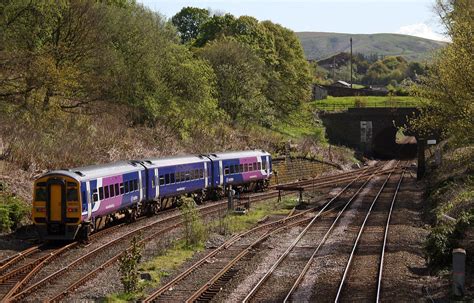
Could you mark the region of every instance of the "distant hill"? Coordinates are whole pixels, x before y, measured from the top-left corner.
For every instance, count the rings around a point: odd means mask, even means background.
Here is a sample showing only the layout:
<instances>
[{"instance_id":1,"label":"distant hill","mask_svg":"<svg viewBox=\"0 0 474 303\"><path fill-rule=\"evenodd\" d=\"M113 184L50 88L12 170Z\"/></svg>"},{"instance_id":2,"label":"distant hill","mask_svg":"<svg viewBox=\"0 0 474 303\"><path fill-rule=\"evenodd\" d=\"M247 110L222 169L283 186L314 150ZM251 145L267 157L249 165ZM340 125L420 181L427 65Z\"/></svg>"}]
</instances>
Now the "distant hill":
<instances>
[{"instance_id":1,"label":"distant hill","mask_svg":"<svg viewBox=\"0 0 474 303\"><path fill-rule=\"evenodd\" d=\"M316 32L297 32L296 34L301 40L307 59L319 60L327 58L340 52L350 52L349 40L351 36L353 39L353 53L362 53L366 55L374 54L385 55L403 55L407 60L414 61L420 61L429 60L431 52L444 46L447 43L413 36L396 34L350 34L338 33Z\"/></svg>"}]
</instances>

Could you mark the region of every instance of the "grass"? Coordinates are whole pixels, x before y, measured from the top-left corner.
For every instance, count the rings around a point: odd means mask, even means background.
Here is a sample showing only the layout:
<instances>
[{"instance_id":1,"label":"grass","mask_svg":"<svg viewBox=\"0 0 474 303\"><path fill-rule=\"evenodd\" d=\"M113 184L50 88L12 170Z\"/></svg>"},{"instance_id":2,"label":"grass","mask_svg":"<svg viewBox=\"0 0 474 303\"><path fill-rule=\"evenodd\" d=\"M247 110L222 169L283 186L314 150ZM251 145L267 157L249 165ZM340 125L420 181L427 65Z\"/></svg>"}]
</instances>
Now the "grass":
<instances>
[{"instance_id":1,"label":"grass","mask_svg":"<svg viewBox=\"0 0 474 303\"><path fill-rule=\"evenodd\" d=\"M263 218L268 215L285 215L289 213L289 210L293 208L297 202L293 199L285 198L278 204L276 199L270 200L267 202L251 205L250 211L245 215L228 214L223 218L211 225L210 229L223 234L232 234L241 232L252 228Z\"/></svg>"},{"instance_id":2,"label":"grass","mask_svg":"<svg viewBox=\"0 0 474 303\"><path fill-rule=\"evenodd\" d=\"M109 295L105 301L108 302L126 302L135 301L143 296L143 290L150 286L155 286L159 284L162 278L168 276L170 272L176 269L189 259L193 257L194 253L203 250L204 246L193 247L189 247L184 240L175 241L170 249L165 250L163 254L141 264L140 263L139 271L143 273L148 273L152 276L150 281L142 280L139 283L139 291L135 293L125 293L123 292Z\"/></svg>"},{"instance_id":3,"label":"grass","mask_svg":"<svg viewBox=\"0 0 474 303\"><path fill-rule=\"evenodd\" d=\"M313 109L326 110L344 110L350 107L410 107L415 106L420 103L416 98L409 96L365 96L361 97L357 96L335 97L328 96L328 98L323 100L312 101L310 105Z\"/></svg>"},{"instance_id":4,"label":"grass","mask_svg":"<svg viewBox=\"0 0 474 303\"><path fill-rule=\"evenodd\" d=\"M139 286L140 291L133 293L119 293L111 294L105 298L105 302L125 302L136 301L143 296L143 290L148 287L157 287L160 283L161 279L167 276L191 258L195 253L204 249L203 245L192 247L186 244L184 239L174 242L172 246L164 251L162 254L140 265L139 271L143 273L148 273L152 276L150 281L141 280ZM276 199L269 200L265 202L252 205L249 212L245 215L240 215L228 214L223 219L213 222L208 225L209 230L214 231L225 225L229 233L238 233L252 228L263 218L268 215L275 214L285 215L297 204L297 199L285 198L278 204Z\"/></svg>"},{"instance_id":5,"label":"grass","mask_svg":"<svg viewBox=\"0 0 474 303\"><path fill-rule=\"evenodd\" d=\"M290 114L286 119L282 119L278 121L273 125L272 130L283 135L288 139L295 139L310 138L314 139L319 142L325 142L324 133L324 129L315 117L313 112L315 108L309 103L305 103L296 111Z\"/></svg>"}]
</instances>

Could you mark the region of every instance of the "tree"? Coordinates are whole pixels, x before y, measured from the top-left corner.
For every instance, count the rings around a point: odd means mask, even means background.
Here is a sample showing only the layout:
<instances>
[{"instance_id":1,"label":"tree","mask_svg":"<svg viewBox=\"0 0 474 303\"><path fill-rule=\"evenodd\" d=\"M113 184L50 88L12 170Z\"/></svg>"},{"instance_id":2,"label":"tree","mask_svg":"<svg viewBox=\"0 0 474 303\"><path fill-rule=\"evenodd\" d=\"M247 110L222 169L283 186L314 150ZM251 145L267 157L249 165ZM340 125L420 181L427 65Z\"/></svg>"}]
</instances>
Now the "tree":
<instances>
[{"instance_id":1,"label":"tree","mask_svg":"<svg viewBox=\"0 0 474 303\"><path fill-rule=\"evenodd\" d=\"M209 61L216 74L218 98L220 107L225 110L233 122L241 122L245 124L249 122L255 122L268 125L273 117L271 109L271 105L265 97L264 92L266 84L264 77L264 63L249 46L234 39L230 38L225 38L220 40L210 42L203 48L198 51L199 56Z\"/></svg>"},{"instance_id":2,"label":"tree","mask_svg":"<svg viewBox=\"0 0 474 303\"><path fill-rule=\"evenodd\" d=\"M180 35L182 43L187 43L197 38L201 26L210 19L210 12L206 9L202 9L194 7L185 7L173 16L171 20L172 24L176 27Z\"/></svg>"},{"instance_id":3,"label":"tree","mask_svg":"<svg viewBox=\"0 0 474 303\"><path fill-rule=\"evenodd\" d=\"M418 131L427 135L433 130L441 130L444 136L452 138L456 144L472 144L474 140L472 133L474 126L474 72L474 59L472 55L474 51L474 2L467 0L438 0L437 5L437 11L452 41L441 50L430 67L426 76L421 77L421 83L415 88L414 93L427 101L427 105L423 110L420 118L414 121Z\"/></svg>"}]
</instances>

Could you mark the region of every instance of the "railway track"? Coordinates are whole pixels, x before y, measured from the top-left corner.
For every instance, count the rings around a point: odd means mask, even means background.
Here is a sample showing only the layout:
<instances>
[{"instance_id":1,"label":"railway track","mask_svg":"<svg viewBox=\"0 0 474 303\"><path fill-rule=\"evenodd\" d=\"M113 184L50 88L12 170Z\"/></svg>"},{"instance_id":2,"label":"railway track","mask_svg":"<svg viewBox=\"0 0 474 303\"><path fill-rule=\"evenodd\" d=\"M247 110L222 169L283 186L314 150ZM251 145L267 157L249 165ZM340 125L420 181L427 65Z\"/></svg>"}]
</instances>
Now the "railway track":
<instances>
[{"instance_id":1,"label":"railway track","mask_svg":"<svg viewBox=\"0 0 474 303\"><path fill-rule=\"evenodd\" d=\"M40 289L44 289L48 285L46 292L41 291L44 300L58 301L84 282L86 276L88 280L101 269L114 263L128 247L130 238L142 232L142 243L146 240L153 240L156 236L175 229L182 223L178 220L180 213L176 212L163 219L159 219L153 222L138 228L129 227L131 230L118 238L106 241L94 241L89 249L82 250L63 260L54 266L45 266L50 264L66 251L70 251L79 245L75 242L56 249L46 250L41 247L32 247L18 254L0 261L0 292L3 296L3 301L20 301ZM367 178L372 171L377 168L368 167L357 171L339 174L315 179L295 182L299 185L306 187L323 187L346 182L352 178L357 172L360 178ZM217 212L226 207L226 201L201 207L201 212L206 215ZM278 192L273 189L268 192L252 196L252 203L278 196ZM101 231L105 234L111 234L111 228ZM101 232L97 232L93 238L98 238Z\"/></svg>"},{"instance_id":2,"label":"railway track","mask_svg":"<svg viewBox=\"0 0 474 303\"><path fill-rule=\"evenodd\" d=\"M308 224L280 256L270 269L263 275L243 300L243 302L253 301L258 302L267 300L270 293L271 299L277 301L285 301L289 293L301 279L301 273L306 271L310 263L339 219L345 211L358 196L371 180L375 176L381 171L380 167L378 171L374 171L370 177L365 179L362 184L357 184L355 191L348 199L330 200L336 203L340 211L331 216L317 222L315 218ZM315 245L315 239L321 239L319 245ZM275 285L280 286L275 290Z\"/></svg>"},{"instance_id":3,"label":"railway track","mask_svg":"<svg viewBox=\"0 0 474 303\"><path fill-rule=\"evenodd\" d=\"M236 271L235 266L238 262L251 257L254 253L254 249L269 237L286 229L307 223L309 221L313 221L318 217L334 212L334 208L328 209L332 205L333 201L339 198L355 181L364 176L364 171L360 173L347 185L332 199L324 205L322 209L312 218L308 218L293 222L292 221L308 213L308 211L302 212L284 219L271 223L256 227L251 230L232 238L197 262L192 266L172 280L150 294L143 302L164 302L172 300L191 302L194 301L208 301L214 297L232 277ZM199 283L199 281L205 281L206 276L208 280L204 283Z\"/></svg>"},{"instance_id":4,"label":"railway track","mask_svg":"<svg viewBox=\"0 0 474 303\"><path fill-rule=\"evenodd\" d=\"M392 210L404 175L404 169L399 173L396 165L388 175L373 198L361 222L352 226L348 227L345 236L346 240L342 241L340 251L345 251L344 256L328 256L330 264L345 265L345 267L336 266L336 270L322 273L322 269L313 269L312 274L318 276L311 283L316 285L316 297L323 297L322 301L346 302L357 301L378 301L381 288L383 265L383 260ZM291 288L282 301L286 302L291 301L310 300L304 290L303 280L315 261L321 247L327 240L339 218L339 215L321 240ZM295 295L298 290L303 293L303 297ZM393 175L400 175L399 180L393 180ZM333 285L338 285L337 291ZM357 235L353 236L356 230ZM338 278L338 283L334 283Z\"/></svg>"},{"instance_id":5,"label":"railway track","mask_svg":"<svg viewBox=\"0 0 474 303\"><path fill-rule=\"evenodd\" d=\"M79 247L81 243L76 241L66 244L58 245L50 244L46 244L34 246L23 251L12 257L9 261L4 263L1 273L0 280L0 299L3 301L9 301L13 295L21 290L37 273L64 253L72 249ZM120 225L117 225L96 233L91 236L91 240L94 240L103 236L107 233L119 228L124 224Z\"/></svg>"},{"instance_id":6,"label":"railway track","mask_svg":"<svg viewBox=\"0 0 474 303\"><path fill-rule=\"evenodd\" d=\"M383 272L383 265L388 233L392 211L404 176L404 170L399 174L399 178L392 181L389 175L386 181L374 200L361 226L345 268L338 290L335 301L349 301L353 300L364 301L372 301L379 302L381 291ZM390 190L383 192L383 190L387 188ZM367 266L367 264L372 264L372 266Z\"/></svg>"}]
</instances>

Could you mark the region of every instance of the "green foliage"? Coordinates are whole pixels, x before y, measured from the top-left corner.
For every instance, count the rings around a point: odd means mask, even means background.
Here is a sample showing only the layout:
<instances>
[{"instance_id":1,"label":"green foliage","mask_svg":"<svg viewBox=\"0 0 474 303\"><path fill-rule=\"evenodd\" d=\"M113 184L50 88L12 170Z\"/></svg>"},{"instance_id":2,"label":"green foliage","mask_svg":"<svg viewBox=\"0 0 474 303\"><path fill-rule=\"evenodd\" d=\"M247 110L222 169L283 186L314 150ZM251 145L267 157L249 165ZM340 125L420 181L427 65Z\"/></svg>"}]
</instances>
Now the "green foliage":
<instances>
[{"instance_id":1,"label":"green foliage","mask_svg":"<svg viewBox=\"0 0 474 303\"><path fill-rule=\"evenodd\" d=\"M131 244L131 248L125 251L123 255L119 258L119 264L120 280L126 293L132 293L138 290L139 274L138 270L138 266L141 260L142 256L143 244L140 243L140 239L137 237L133 237Z\"/></svg>"},{"instance_id":2,"label":"green foliage","mask_svg":"<svg viewBox=\"0 0 474 303\"><path fill-rule=\"evenodd\" d=\"M29 213L29 209L26 204L16 197L9 194L0 192L0 232L9 232L17 228L22 221Z\"/></svg>"},{"instance_id":3,"label":"green foliage","mask_svg":"<svg viewBox=\"0 0 474 303\"><path fill-rule=\"evenodd\" d=\"M256 122L260 124L267 125L271 123L271 104L263 95L266 84L264 77L264 66L262 61L248 45L242 43L229 38L211 42L198 51L199 56L209 61L216 73L218 97L220 108L224 109L234 123L238 121L245 123Z\"/></svg>"},{"instance_id":4,"label":"green foliage","mask_svg":"<svg viewBox=\"0 0 474 303\"><path fill-rule=\"evenodd\" d=\"M275 112L276 117L283 117L297 109L301 102L309 100L310 95L311 73L309 65L304 56L300 42L293 32L281 26L268 21L260 22L254 18L247 16L236 18L230 14L222 16L214 16L201 26L198 37L194 43L195 47L203 47L210 42L219 40L225 37L230 37L246 45L262 61L264 69L260 73L263 77L265 88L257 101L261 104L261 108L268 108L268 103ZM215 72L221 74L227 72L231 75L236 71L232 69L227 71L224 66L223 70ZM257 83L261 86L260 77L257 77ZM255 98L245 100L254 103ZM249 57L254 57L248 52L244 52ZM230 62L230 66L235 66L235 62ZM225 64L221 60L219 66Z\"/></svg>"},{"instance_id":5,"label":"green foliage","mask_svg":"<svg viewBox=\"0 0 474 303\"><path fill-rule=\"evenodd\" d=\"M194 200L191 198L183 198L183 201L180 207L180 211L183 219L185 244L189 247L198 247L202 244L205 239L206 235L206 230L198 211L196 208Z\"/></svg>"},{"instance_id":6,"label":"green foliage","mask_svg":"<svg viewBox=\"0 0 474 303\"><path fill-rule=\"evenodd\" d=\"M176 14L171 18L171 21L178 31L180 35L182 43L187 43L197 38L200 28L210 17L209 11L207 9L203 9L192 7L184 7Z\"/></svg>"},{"instance_id":7,"label":"green foliage","mask_svg":"<svg viewBox=\"0 0 474 303\"><path fill-rule=\"evenodd\" d=\"M445 25L452 42L439 52L429 70L428 74L421 78L421 82L414 90L414 94L427 100L427 105L420 118L413 123L421 133L427 136L437 130L441 130L445 138L450 137L460 145L472 143L474 138L471 133L474 128L474 72L474 59L472 55L474 51L474 22L473 24L474 2L467 0L447 0L438 2L438 13Z\"/></svg>"},{"instance_id":8,"label":"green foliage","mask_svg":"<svg viewBox=\"0 0 474 303\"><path fill-rule=\"evenodd\" d=\"M451 260L451 253L453 249L458 247L460 240L464 239L464 234L468 227L472 228L474 221L474 209L462 213L455 223L449 224L442 224L433 228L427 238L425 243L425 247L430 265L439 268L450 264Z\"/></svg>"}]
</instances>

